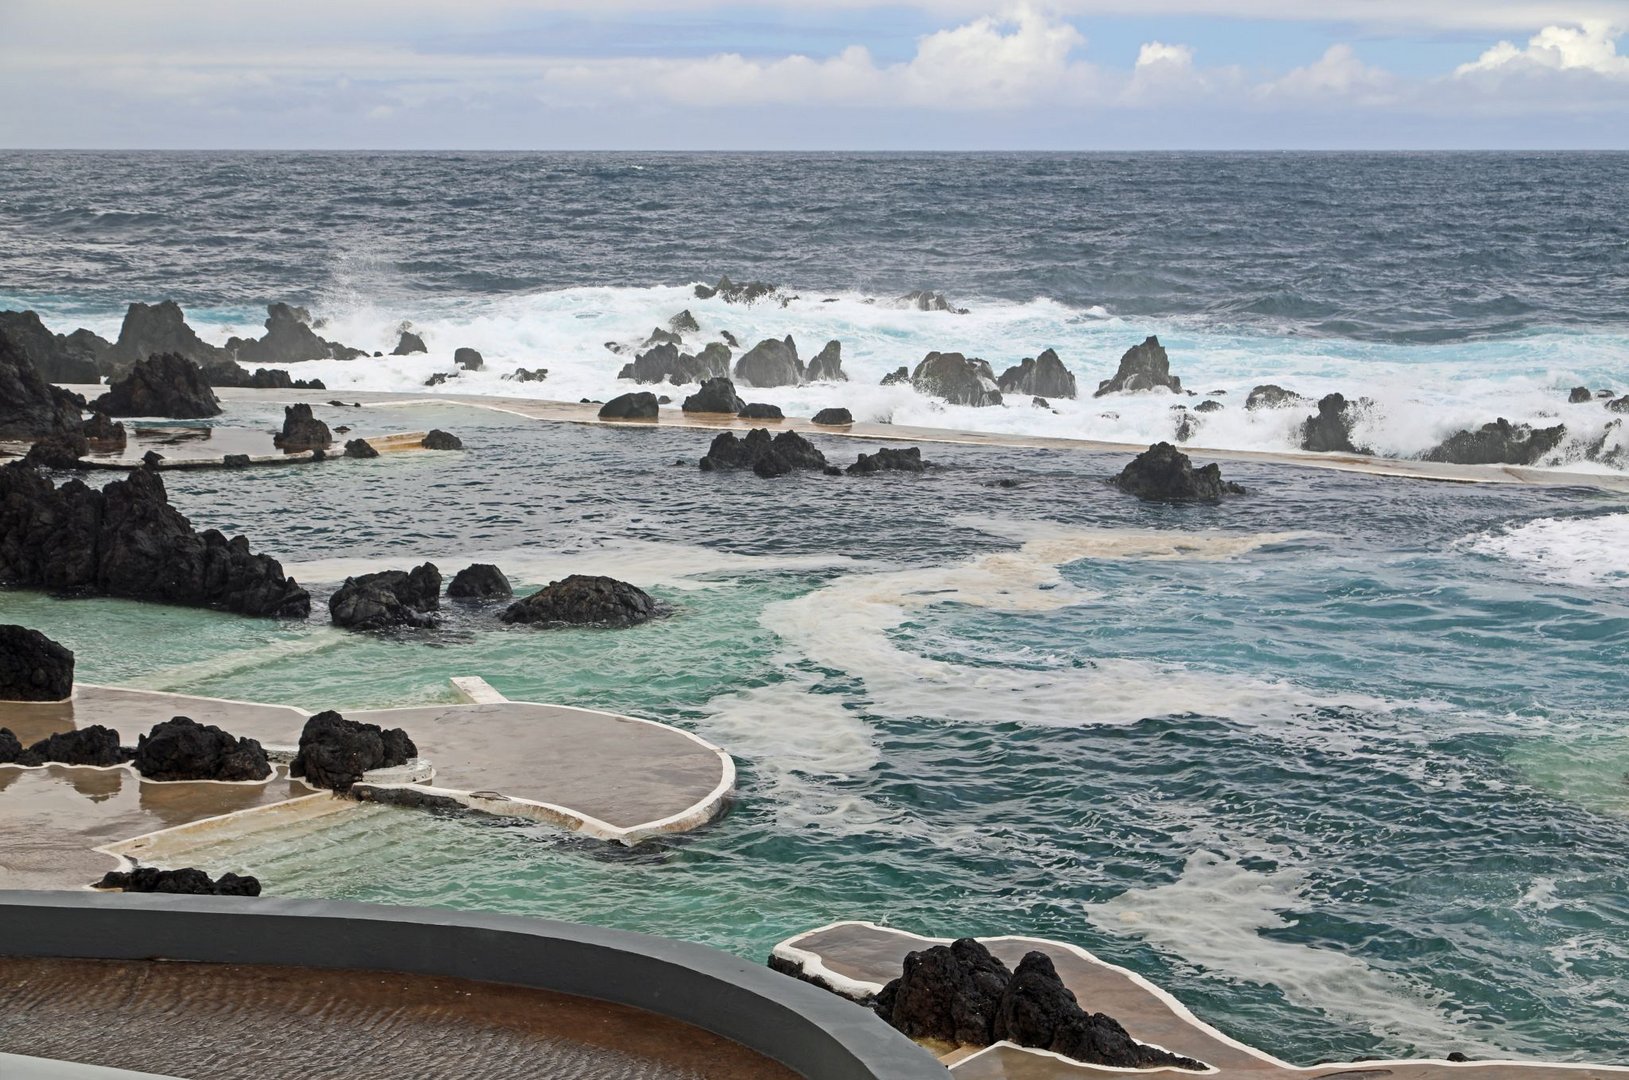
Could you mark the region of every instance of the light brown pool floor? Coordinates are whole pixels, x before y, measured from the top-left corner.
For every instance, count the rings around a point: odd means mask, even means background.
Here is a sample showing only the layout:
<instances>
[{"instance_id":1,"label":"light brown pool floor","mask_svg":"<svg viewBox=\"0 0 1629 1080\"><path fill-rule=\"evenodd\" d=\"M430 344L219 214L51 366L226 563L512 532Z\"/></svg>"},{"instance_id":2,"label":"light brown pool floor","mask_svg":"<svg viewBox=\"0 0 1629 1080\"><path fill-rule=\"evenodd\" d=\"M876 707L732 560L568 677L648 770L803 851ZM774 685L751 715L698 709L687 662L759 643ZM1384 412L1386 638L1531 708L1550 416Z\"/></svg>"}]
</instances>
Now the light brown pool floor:
<instances>
[{"instance_id":1,"label":"light brown pool floor","mask_svg":"<svg viewBox=\"0 0 1629 1080\"><path fill-rule=\"evenodd\" d=\"M513 1080L791 1080L796 1074L754 1051L700 1029L634 1008L541 990L436 976L275 966L0 957L0 1051L203 1080L263 1080L286 1077L380 1080L452 1077Z\"/></svg>"}]
</instances>

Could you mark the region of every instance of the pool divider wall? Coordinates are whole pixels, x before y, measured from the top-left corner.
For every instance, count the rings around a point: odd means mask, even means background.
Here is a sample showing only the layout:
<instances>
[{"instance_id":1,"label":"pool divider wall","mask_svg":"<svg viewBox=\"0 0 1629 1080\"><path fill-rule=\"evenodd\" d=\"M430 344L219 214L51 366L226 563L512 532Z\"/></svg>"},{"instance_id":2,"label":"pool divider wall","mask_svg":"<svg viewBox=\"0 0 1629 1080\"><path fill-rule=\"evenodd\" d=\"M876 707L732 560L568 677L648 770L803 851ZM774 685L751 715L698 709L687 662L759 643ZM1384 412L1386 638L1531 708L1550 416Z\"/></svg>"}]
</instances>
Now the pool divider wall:
<instances>
[{"instance_id":1,"label":"pool divider wall","mask_svg":"<svg viewBox=\"0 0 1629 1080\"><path fill-rule=\"evenodd\" d=\"M0 955L130 960L161 959L234 964L269 964L437 975L554 991L636 1007L715 1033L765 1055L812 1080L944 1080L948 1071L929 1054L869 1012L840 997L712 948L635 933L555 921L474 912L309 900L121 894L0 891Z\"/></svg>"}]
</instances>

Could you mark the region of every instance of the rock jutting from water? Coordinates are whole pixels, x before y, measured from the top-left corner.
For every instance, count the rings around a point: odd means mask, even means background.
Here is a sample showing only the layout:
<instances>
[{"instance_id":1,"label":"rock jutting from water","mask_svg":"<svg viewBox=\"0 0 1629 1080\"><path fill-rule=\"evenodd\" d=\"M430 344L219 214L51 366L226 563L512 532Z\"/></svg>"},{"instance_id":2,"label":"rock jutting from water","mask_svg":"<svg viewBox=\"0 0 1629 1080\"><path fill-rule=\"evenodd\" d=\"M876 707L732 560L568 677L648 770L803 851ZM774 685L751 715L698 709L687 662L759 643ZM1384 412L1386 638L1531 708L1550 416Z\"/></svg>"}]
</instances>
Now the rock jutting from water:
<instances>
[{"instance_id":1,"label":"rock jutting from water","mask_svg":"<svg viewBox=\"0 0 1629 1080\"><path fill-rule=\"evenodd\" d=\"M608 577L575 574L554 582L509 606L501 616L502 622L512 624L590 626L613 628L626 628L646 622L658 615L659 610L653 598L636 586Z\"/></svg>"},{"instance_id":2,"label":"rock jutting from water","mask_svg":"<svg viewBox=\"0 0 1629 1080\"><path fill-rule=\"evenodd\" d=\"M501 376L501 381L532 382L540 382L546 380L548 373L548 369L534 369L519 368L508 374Z\"/></svg>"},{"instance_id":3,"label":"rock jutting from water","mask_svg":"<svg viewBox=\"0 0 1629 1080\"><path fill-rule=\"evenodd\" d=\"M81 430L83 402L77 395L52 385L37 371L24 351L4 329L0 327L0 439L32 440L54 435L76 435Z\"/></svg>"},{"instance_id":4,"label":"rock jutting from water","mask_svg":"<svg viewBox=\"0 0 1629 1080\"><path fill-rule=\"evenodd\" d=\"M5 762L5 754L0 754L0 764L15 764L29 766L53 764L110 768L130 760L131 752L120 745L118 734L112 729L100 724L49 735L18 752L15 734L9 739L0 739L14 759Z\"/></svg>"},{"instance_id":5,"label":"rock jutting from water","mask_svg":"<svg viewBox=\"0 0 1629 1080\"><path fill-rule=\"evenodd\" d=\"M0 701L37 701L52 702L65 700L72 694L74 675L74 653L37 630L13 624L0 625Z\"/></svg>"},{"instance_id":6,"label":"rock jutting from water","mask_svg":"<svg viewBox=\"0 0 1629 1080\"><path fill-rule=\"evenodd\" d=\"M1001 405L1002 397L992 370L986 361L956 353L929 352L911 373L910 382L917 391L953 404L981 407Z\"/></svg>"},{"instance_id":7,"label":"rock jutting from water","mask_svg":"<svg viewBox=\"0 0 1629 1080\"><path fill-rule=\"evenodd\" d=\"M746 404L738 413L738 418L748 420L783 420L784 416L781 409L776 405L755 402Z\"/></svg>"},{"instance_id":8,"label":"rock jutting from water","mask_svg":"<svg viewBox=\"0 0 1629 1080\"><path fill-rule=\"evenodd\" d=\"M1567 399L1570 404L1586 403L1592 401L1594 397L1593 392L1587 387L1580 386L1572 388Z\"/></svg>"},{"instance_id":9,"label":"rock jutting from water","mask_svg":"<svg viewBox=\"0 0 1629 1080\"><path fill-rule=\"evenodd\" d=\"M840 382L847 381L847 376L842 369L841 350L841 342L834 339L829 341L809 363L804 374L805 382Z\"/></svg>"},{"instance_id":10,"label":"rock jutting from water","mask_svg":"<svg viewBox=\"0 0 1629 1080\"><path fill-rule=\"evenodd\" d=\"M625 420L655 420L659 413L659 403L656 395L650 392L632 392L623 394L610 400L601 407L597 414L600 419Z\"/></svg>"},{"instance_id":11,"label":"rock jutting from water","mask_svg":"<svg viewBox=\"0 0 1629 1080\"><path fill-rule=\"evenodd\" d=\"M911 382L911 373L907 367L902 366L883 376L879 384L885 386L907 384Z\"/></svg>"},{"instance_id":12,"label":"rock jutting from water","mask_svg":"<svg viewBox=\"0 0 1629 1080\"><path fill-rule=\"evenodd\" d=\"M138 867L128 872L110 871L94 885L97 889L141 893L258 897L262 890L260 882L255 876L241 876L229 871L216 880L198 868L161 869L150 867Z\"/></svg>"},{"instance_id":13,"label":"rock jutting from water","mask_svg":"<svg viewBox=\"0 0 1629 1080\"><path fill-rule=\"evenodd\" d=\"M828 407L817 412L812 418L811 423L826 426L845 426L852 425L854 421L851 413L848 409L839 407Z\"/></svg>"},{"instance_id":14,"label":"rock jutting from water","mask_svg":"<svg viewBox=\"0 0 1629 1080\"><path fill-rule=\"evenodd\" d=\"M116 453L124 450L127 445L127 433L123 424L114 420L104 412L96 411L91 418L83 423L81 433L87 443L88 450L106 453Z\"/></svg>"},{"instance_id":15,"label":"rock jutting from water","mask_svg":"<svg viewBox=\"0 0 1629 1080\"><path fill-rule=\"evenodd\" d=\"M491 564L473 564L457 572L448 587L447 592L448 598L471 601L488 601L513 597L512 585L499 567Z\"/></svg>"},{"instance_id":16,"label":"rock jutting from water","mask_svg":"<svg viewBox=\"0 0 1629 1080\"><path fill-rule=\"evenodd\" d=\"M391 352L391 356L402 356L427 353L428 349L422 337L404 325L400 328L398 342Z\"/></svg>"},{"instance_id":17,"label":"rock jutting from water","mask_svg":"<svg viewBox=\"0 0 1629 1080\"><path fill-rule=\"evenodd\" d=\"M1146 501L1185 502L1215 502L1227 495L1246 493L1242 486L1222 479L1219 466L1215 462L1195 470L1188 456L1167 442L1159 442L1139 455L1111 480L1115 486Z\"/></svg>"},{"instance_id":18,"label":"rock jutting from water","mask_svg":"<svg viewBox=\"0 0 1629 1080\"><path fill-rule=\"evenodd\" d=\"M773 296L777 290L777 286L768 283L753 281L737 284L726 275L721 277L715 286L696 285L693 290L696 297L703 300L717 298L727 303L744 304L752 304L763 298Z\"/></svg>"},{"instance_id":19,"label":"rock jutting from water","mask_svg":"<svg viewBox=\"0 0 1629 1080\"><path fill-rule=\"evenodd\" d=\"M804 367L798 355L793 337L789 335L783 339L765 339L743 354L735 363L733 373L735 379L752 387L767 388L800 385L804 378Z\"/></svg>"},{"instance_id":20,"label":"rock jutting from water","mask_svg":"<svg viewBox=\"0 0 1629 1080\"><path fill-rule=\"evenodd\" d=\"M95 409L113 417L161 417L177 419L201 419L219 415L222 410L201 369L191 360L178 353L159 353L135 363L126 375L112 382L107 392L93 403Z\"/></svg>"},{"instance_id":21,"label":"rock jutting from water","mask_svg":"<svg viewBox=\"0 0 1629 1080\"><path fill-rule=\"evenodd\" d=\"M95 384L101 381L96 359L110 347L109 343L87 330L76 330L73 335L54 334L46 328L33 310L20 311L0 311L0 336L8 337L44 380L51 383Z\"/></svg>"},{"instance_id":22,"label":"rock jutting from water","mask_svg":"<svg viewBox=\"0 0 1629 1080\"><path fill-rule=\"evenodd\" d=\"M684 413L722 413L737 414L746 404L737 396L733 382L729 378L718 377L706 380L701 386L697 393L686 398L681 407Z\"/></svg>"},{"instance_id":23,"label":"rock jutting from water","mask_svg":"<svg viewBox=\"0 0 1629 1080\"><path fill-rule=\"evenodd\" d=\"M229 540L216 530L195 531L190 522L170 505L159 473L143 467L97 491L74 479L59 486L19 462L0 466L0 584L223 609L247 615L305 618L309 613L309 594L283 572L278 560L251 552L248 540L241 536Z\"/></svg>"},{"instance_id":24,"label":"rock jutting from water","mask_svg":"<svg viewBox=\"0 0 1629 1080\"><path fill-rule=\"evenodd\" d=\"M668 319L668 329L679 334L700 332L700 325L689 310L685 309Z\"/></svg>"},{"instance_id":25,"label":"rock jutting from water","mask_svg":"<svg viewBox=\"0 0 1629 1080\"><path fill-rule=\"evenodd\" d=\"M418 756L418 749L406 732L399 728L385 729L377 725L348 720L333 710L310 716L302 730L297 753L290 765L289 776L303 780L312 786L346 793L366 772L403 765Z\"/></svg>"},{"instance_id":26,"label":"rock jutting from water","mask_svg":"<svg viewBox=\"0 0 1629 1080\"><path fill-rule=\"evenodd\" d=\"M274 446L287 452L296 452L312 450L327 450L333 443L332 435L326 423L314 417L310 404L302 402L285 407L285 416L281 432L274 437Z\"/></svg>"},{"instance_id":27,"label":"rock jutting from water","mask_svg":"<svg viewBox=\"0 0 1629 1080\"><path fill-rule=\"evenodd\" d=\"M1168 355L1156 336L1152 335L1122 355L1116 373L1112 378L1102 381L1093 396L1100 397L1113 393L1166 390L1176 393L1182 393L1181 380L1170 373Z\"/></svg>"},{"instance_id":28,"label":"rock jutting from water","mask_svg":"<svg viewBox=\"0 0 1629 1080\"><path fill-rule=\"evenodd\" d=\"M139 362L157 354L175 354L190 360L206 373L217 370L230 373L240 370L226 349L203 342L186 322L181 308L173 301L167 300L157 304L132 303L127 310L118 339L108 348L101 360L103 374L116 378L123 375Z\"/></svg>"},{"instance_id":29,"label":"rock jutting from water","mask_svg":"<svg viewBox=\"0 0 1629 1080\"><path fill-rule=\"evenodd\" d=\"M854 464L849 466L845 472L852 475L862 475L888 471L923 472L926 467L918 447L906 448L882 448L871 454L861 453Z\"/></svg>"},{"instance_id":30,"label":"rock jutting from water","mask_svg":"<svg viewBox=\"0 0 1629 1080\"><path fill-rule=\"evenodd\" d=\"M758 475L766 478L783 475L796 470L823 470L826 466L826 459L821 451L795 431L784 431L772 438L768 429L750 430L745 437L739 438L732 432L723 432L714 438L708 452L699 462L702 471L751 469Z\"/></svg>"},{"instance_id":31,"label":"rock jutting from water","mask_svg":"<svg viewBox=\"0 0 1629 1080\"><path fill-rule=\"evenodd\" d=\"M461 347L455 350L453 360L460 368L470 371L479 371L484 369L484 359L481 353L473 348Z\"/></svg>"},{"instance_id":32,"label":"rock jutting from water","mask_svg":"<svg viewBox=\"0 0 1629 1080\"><path fill-rule=\"evenodd\" d=\"M1077 395L1076 378L1069 372L1053 349L1047 348L1036 358L1025 358L1020 365L1007 369L996 382L1001 392L1043 397L1074 399Z\"/></svg>"},{"instance_id":33,"label":"rock jutting from water","mask_svg":"<svg viewBox=\"0 0 1629 1080\"><path fill-rule=\"evenodd\" d=\"M1356 411L1351 402L1338 392L1326 395L1318 401L1318 413L1302 422L1300 443L1301 449L1311 452L1336 452L1356 454L1366 454L1368 450L1357 447L1351 439L1356 420Z\"/></svg>"},{"instance_id":34,"label":"rock jutting from water","mask_svg":"<svg viewBox=\"0 0 1629 1080\"><path fill-rule=\"evenodd\" d=\"M261 339L228 338L225 348L240 364L281 365L321 359L354 360L365 355L364 351L321 338L313 329L315 325L307 308L272 302L267 307L268 316L264 323L267 333Z\"/></svg>"},{"instance_id":35,"label":"rock jutting from water","mask_svg":"<svg viewBox=\"0 0 1629 1080\"><path fill-rule=\"evenodd\" d=\"M1254 387L1247 396L1245 407L1249 412L1265 408L1273 409L1287 407L1305 403L1308 399L1299 394L1275 384L1262 384Z\"/></svg>"},{"instance_id":36,"label":"rock jutting from water","mask_svg":"<svg viewBox=\"0 0 1629 1080\"><path fill-rule=\"evenodd\" d=\"M920 311L935 311L959 314L968 314L968 309L955 307L942 293L928 290L915 290L897 299L898 303L904 307Z\"/></svg>"},{"instance_id":37,"label":"rock jutting from water","mask_svg":"<svg viewBox=\"0 0 1629 1080\"><path fill-rule=\"evenodd\" d=\"M201 724L185 716L178 716L154 726L149 733L138 737L132 765L145 779L155 781L261 781L273 774L267 756L259 741L249 738L238 738L213 725Z\"/></svg>"},{"instance_id":38,"label":"rock jutting from water","mask_svg":"<svg viewBox=\"0 0 1629 1080\"><path fill-rule=\"evenodd\" d=\"M329 600L330 618L333 625L352 630L378 630L399 627L425 628L436 624L435 612L439 609L442 579L436 565L428 562L408 571L388 570L347 578Z\"/></svg>"},{"instance_id":39,"label":"rock jutting from water","mask_svg":"<svg viewBox=\"0 0 1629 1080\"><path fill-rule=\"evenodd\" d=\"M432 429L422 440L421 445L424 449L440 451L464 450L464 445L458 437L440 429Z\"/></svg>"},{"instance_id":40,"label":"rock jutting from water","mask_svg":"<svg viewBox=\"0 0 1629 1080\"><path fill-rule=\"evenodd\" d=\"M1438 445L1425 453L1424 460L1457 464L1487 464L1534 465L1556 448L1565 439L1566 427L1560 424L1545 428L1534 428L1526 424L1513 424L1501 417L1475 431L1462 430L1455 433Z\"/></svg>"},{"instance_id":41,"label":"rock jutting from water","mask_svg":"<svg viewBox=\"0 0 1629 1080\"><path fill-rule=\"evenodd\" d=\"M89 441L81 434L54 434L35 441L22 460L27 464L37 468L65 470L78 468L82 456L89 452Z\"/></svg>"},{"instance_id":42,"label":"rock jutting from water","mask_svg":"<svg viewBox=\"0 0 1629 1080\"><path fill-rule=\"evenodd\" d=\"M344 446L343 457L353 459L367 459L378 458L381 454L365 439L360 438L347 441Z\"/></svg>"}]
</instances>

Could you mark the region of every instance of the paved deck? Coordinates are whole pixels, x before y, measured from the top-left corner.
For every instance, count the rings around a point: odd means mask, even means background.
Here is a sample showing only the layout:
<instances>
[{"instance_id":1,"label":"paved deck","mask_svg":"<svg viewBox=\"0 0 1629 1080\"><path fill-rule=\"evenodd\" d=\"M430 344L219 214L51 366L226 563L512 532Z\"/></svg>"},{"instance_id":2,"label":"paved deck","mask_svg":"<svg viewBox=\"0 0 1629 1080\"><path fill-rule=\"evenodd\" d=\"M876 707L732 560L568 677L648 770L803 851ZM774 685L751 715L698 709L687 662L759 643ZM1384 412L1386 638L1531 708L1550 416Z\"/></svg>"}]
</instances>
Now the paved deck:
<instances>
[{"instance_id":1,"label":"paved deck","mask_svg":"<svg viewBox=\"0 0 1629 1080\"><path fill-rule=\"evenodd\" d=\"M488 813L543 821L598 839L632 844L656 834L697 828L724 811L735 782L734 764L727 754L698 737L659 723L583 709L508 701L479 679L463 679L464 686L487 702L347 713L349 719L405 728L436 772L429 783L409 783L388 775L358 785L386 799L426 795ZM280 827L292 819L345 811L358 805L289 780L281 767L268 783L149 782L128 767L0 766L0 888L70 888L84 886L127 860L174 866L189 847L221 837ZM293 750L309 713L297 708L82 684L68 703L0 703L0 727L10 728L25 745L50 734L99 723L118 730L122 744L131 745L155 724L180 714L259 741L269 749Z\"/></svg>"},{"instance_id":2,"label":"paved deck","mask_svg":"<svg viewBox=\"0 0 1629 1080\"><path fill-rule=\"evenodd\" d=\"M758 1053L688 1024L629 1007L530 988L435 976L307 968L148 961L0 958L0 1051L205 1080L259 1080L268 1076L376 1080L427 1077L531 1078L553 1076L598 1080L792 1080L795 1074Z\"/></svg>"},{"instance_id":3,"label":"paved deck","mask_svg":"<svg viewBox=\"0 0 1629 1080\"><path fill-rule=\"evenodd\" d=\"M1022 937L986 937L979 940L1011 968L1029 951L1040 950L1052 958L1061 978L1088 1010L1114 1016L1135 1039L1208 1063L1215 1071L1203 1075L1176 1070L1127 1070L1096 1067L1004 1043L972 1054L956 1053L944 1058L957 1080L1084 1080L1155 1074L1170 1078L1205 1075L1221 1080L1450 1080L1625 1080L1629 1067L1506 1062L1370 1061L1297 1067L1233 1039L1198 1019L1178 1000L1135 973L1100 960L1084 949L1052 940ZM906 953L952 940L923 937L862 922L843 922L789 938L775 948L776 957L802 965L803 972L850 996L874 994L900 973Z\"/></svg>"}]
</instances>

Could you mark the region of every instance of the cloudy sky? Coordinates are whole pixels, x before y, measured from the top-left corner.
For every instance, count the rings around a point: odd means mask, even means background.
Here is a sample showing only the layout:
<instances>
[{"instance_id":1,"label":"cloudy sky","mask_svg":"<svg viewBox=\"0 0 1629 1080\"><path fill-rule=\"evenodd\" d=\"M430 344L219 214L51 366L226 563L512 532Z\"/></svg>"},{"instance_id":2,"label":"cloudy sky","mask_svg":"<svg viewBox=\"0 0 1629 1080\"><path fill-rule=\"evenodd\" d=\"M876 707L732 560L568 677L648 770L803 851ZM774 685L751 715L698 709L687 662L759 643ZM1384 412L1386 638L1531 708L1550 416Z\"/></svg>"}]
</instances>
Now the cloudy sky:
<instances>
[{"instance_id":1,"label":"cloudy sky","mask_svg":"<svg viewBox=\"0 0 1629 1080\"><path fill-rule=\"evenodd\" d=\"M954 0L290 0L271 6L224 0L5 0L5 34L0 39L0 147L598 149L1629 148L1629 64L1627 0L1058 0L1052 3Z\"/></svg>"}]
</instances>

